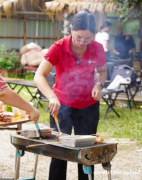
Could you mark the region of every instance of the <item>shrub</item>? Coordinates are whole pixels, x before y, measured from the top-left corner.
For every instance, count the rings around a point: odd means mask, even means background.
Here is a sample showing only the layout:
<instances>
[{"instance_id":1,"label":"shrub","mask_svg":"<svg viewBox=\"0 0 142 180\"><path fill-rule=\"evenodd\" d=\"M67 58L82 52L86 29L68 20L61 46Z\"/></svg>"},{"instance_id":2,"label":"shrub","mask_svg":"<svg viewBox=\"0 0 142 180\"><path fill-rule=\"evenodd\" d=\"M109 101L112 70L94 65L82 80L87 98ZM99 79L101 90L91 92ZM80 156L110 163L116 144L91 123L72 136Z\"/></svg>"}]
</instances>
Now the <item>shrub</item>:
<instances>
[{"instance_id":1,"label":"shrub","mask_svg":"<svg viewBox=\"0 0 142 180\"><path fill-rule=\"evenodd\" d=\"M16 56L16 53L14 49L9 55L8 55L5 47L3 46L5 45L1 45L0 52L0 69L4 69L8 71L14 69L17 65L18 63L20 66L19 59L19 58L14 56ZM8 58L6 57L8 56Z\"/></svg>"}]
</instances>

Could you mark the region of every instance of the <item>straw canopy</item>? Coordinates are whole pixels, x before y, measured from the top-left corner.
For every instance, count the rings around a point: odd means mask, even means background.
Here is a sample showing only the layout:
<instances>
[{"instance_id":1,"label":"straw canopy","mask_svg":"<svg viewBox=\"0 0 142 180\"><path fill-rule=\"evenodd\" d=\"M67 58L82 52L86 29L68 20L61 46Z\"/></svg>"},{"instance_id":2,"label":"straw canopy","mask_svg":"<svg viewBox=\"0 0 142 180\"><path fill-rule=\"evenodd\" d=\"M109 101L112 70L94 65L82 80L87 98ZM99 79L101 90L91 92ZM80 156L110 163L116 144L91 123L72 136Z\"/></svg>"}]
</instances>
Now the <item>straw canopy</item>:
<instances>
[{"instance_id":1,"label":"straw canopy","mask_svg":"<svg viewBox=\"0 0 142 180\"><path fill-rule=\"evenodd\" d=\"M69 15L70 14L74 14L79 11L85 8L89 9L89 10L93 15L96 12L104 13L107 12L114 12L115 7L116 5L113 0L111 1L107 4L107 0L55 0L53 1L44 3L46 4L46 10L47 14L51 17L53 14L54 13L58 16L59 13L64 11L65 7L67 10Z\"/></svg>"},{"instance_id":2,"label":"straw canopy","mask_svg":"<svg viewBox=\"0 0 142 180\"><path fill-rule=\"evenodd\" d=\"M9 17L10 19L11 12L12 10L16 13L17 8L21 8L24 12L25 6L25 4L28 3L31 7L35 5L35 3L39 3L40 0L0 0L0 18L1 16L2 10L4 11L8 19Z\"/></svg>"}]
</instances>

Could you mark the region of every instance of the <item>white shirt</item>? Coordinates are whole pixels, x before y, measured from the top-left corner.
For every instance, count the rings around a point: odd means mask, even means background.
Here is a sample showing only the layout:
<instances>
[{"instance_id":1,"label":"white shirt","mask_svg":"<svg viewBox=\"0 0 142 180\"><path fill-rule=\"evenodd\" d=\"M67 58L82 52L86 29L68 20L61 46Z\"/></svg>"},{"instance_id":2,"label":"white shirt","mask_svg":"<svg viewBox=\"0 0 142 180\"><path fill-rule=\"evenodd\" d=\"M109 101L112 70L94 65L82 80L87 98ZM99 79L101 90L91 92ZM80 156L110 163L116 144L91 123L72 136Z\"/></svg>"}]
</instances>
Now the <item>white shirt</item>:
<instances>
[{"instance_id":1,"label":"white shirt","mask_svg":"<svg viewBox=\"0 0 142 180\"><path fill-rule=\"evenodd\" d=\"M107 52L108 50L105 46L105 41L108 41L109 39L109 34L106 32L98 32L95 37L95 40L103 45L104 51Z\"/></svg>"}]
</instances>

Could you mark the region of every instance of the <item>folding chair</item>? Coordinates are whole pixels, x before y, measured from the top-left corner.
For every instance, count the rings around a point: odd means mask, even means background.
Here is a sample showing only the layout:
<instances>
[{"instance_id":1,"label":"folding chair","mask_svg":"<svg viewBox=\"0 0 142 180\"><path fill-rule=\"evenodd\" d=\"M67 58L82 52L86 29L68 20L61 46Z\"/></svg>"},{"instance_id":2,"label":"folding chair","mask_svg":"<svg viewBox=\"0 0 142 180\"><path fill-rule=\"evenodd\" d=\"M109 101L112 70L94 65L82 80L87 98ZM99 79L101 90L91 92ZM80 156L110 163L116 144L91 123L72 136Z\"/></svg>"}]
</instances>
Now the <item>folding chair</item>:
<instances>
[{"instance_id":1,"label":"folding chair","mask_svg":"<svg viewBox=\"0 0 142 180\"><path fill-rule=\"evenodd\" d=\"M108 107L103 117L103 119L104 119L109 111L110 110L112 110L119 118L120 116L113 107L115 104L115 100L116 102L117 97L120 93L124 93L124 90L120 89L110 89L104 88L102 91L103 96L102 99L107 103ZM114 69L112 74L111 81L112 82L115 78L118 75L122 75L122 77L130 77L132 73L132 70L120 69ZM125 94L127 92L126 90Z\"/></svg>"},{"instance_id":2,"label":"folding chair","mask_svg":"<svg viewBox=\"0 0 142 180\"><path fill-rule=\"evenodd\" d=\"M102 95L102 98L106 103L108 106L108 107L103 117L103 119L104 119L109 111L110 110L112 110L119 118L120 116L113 107L115 104L115 102L117 98L118 94L123 92L124 91L120 89L116 90L103 88L102 93L103 97Z\"/></svg>"}]
</instances>

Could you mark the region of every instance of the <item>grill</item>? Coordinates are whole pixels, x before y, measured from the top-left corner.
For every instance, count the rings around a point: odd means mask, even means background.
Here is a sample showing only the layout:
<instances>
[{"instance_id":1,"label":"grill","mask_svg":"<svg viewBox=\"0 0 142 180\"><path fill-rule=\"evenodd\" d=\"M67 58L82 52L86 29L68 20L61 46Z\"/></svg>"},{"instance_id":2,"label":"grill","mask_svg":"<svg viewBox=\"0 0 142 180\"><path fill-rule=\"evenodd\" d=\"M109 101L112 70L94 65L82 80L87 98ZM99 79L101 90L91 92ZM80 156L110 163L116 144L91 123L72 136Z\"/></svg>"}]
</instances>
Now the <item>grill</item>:
<instances>
[{"instance_id":1,"label":"grill","mask_svg":"<svg viewBox=\"0 0 142 180\"><path fill-rule=\"evenodd\" d=\"M26 151L38 154L38 155L42 155L51 157L63 160L70 161L82 164L88 167L92 165L99 164L101 163L105 169L109 171L108 175L108 179L110 180L111 179L110 168L110 162L116 154L117 152L117 143L108 143L94 144L93 146L75 147L71 147L65 146L62 144L48 144L51 143L58 143L59 138L57 138L54 131L53 131L52 135L46 139L38 140L40 139L32 139L25 137L21 135L13 134L11 134L11 143L16 147L18 151L22 152ZM17 180L18 169L19 164L17 159L17 167L15 180ZM92 179L89 175L89 179Z\"/></svg>"}]
</instances>

